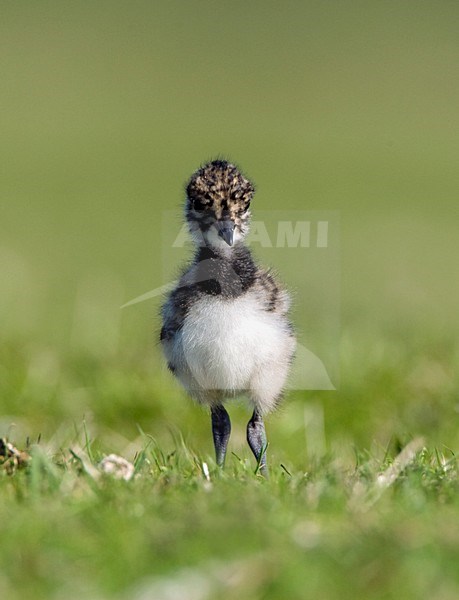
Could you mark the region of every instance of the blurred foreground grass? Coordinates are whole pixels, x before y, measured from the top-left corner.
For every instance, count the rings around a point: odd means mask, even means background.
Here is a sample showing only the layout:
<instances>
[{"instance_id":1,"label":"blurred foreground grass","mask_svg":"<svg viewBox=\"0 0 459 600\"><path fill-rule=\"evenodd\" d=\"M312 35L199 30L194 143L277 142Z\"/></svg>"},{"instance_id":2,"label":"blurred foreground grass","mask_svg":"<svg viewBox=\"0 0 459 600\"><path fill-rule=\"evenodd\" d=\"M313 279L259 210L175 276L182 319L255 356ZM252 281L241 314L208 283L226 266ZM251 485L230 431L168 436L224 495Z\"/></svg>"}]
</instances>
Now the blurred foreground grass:
<instances>
[{"instance_id":1,"label":"blurred foreground grass","mask_svg":"<svg viewBox=\"0 0 459 600\"><path fill-rule=\"evenodd\" d=\"M23 450L30 439L32 460L27 468L9 475L0 468L0 596L15 599L87 599L336 598L421 598L455 600L459 595L457 568L459 543L457 490L459 321L457 315L459 246L457 233L458 147L458 8L455 3L270 2L228 5L208 2L64 3L40 2L3 3L0 27L2 131L0 196L0 433ZM172 232L163 229L163 211L176 210L179 225L184 181L201 162L220 153L237 161L258 184L253 211L331 210L340 212L341 264L333 294L332 324L342 323L330 350L340 356L340 382L336 392L291 391L282 409L268 420L272 477L268 483L255 477L244 439L248 414L243 405L231 407L234 426L228 470L220 477L214 472L209 418L191 403L166 371L156 342L159 328L157 299L120 310L122 304L166 282L177 261L165 251ZM296 262L273 253L274 264L295 292L294 321L306 344L320 342L321 327L328 327L326 294L307 269L295 274ZM95 475L99 458L114 451L137 464L139 477L127 483ZM413 440L418 451L386 486L380 476ZM211 467L210 486L204 475L203 461Z\"/></svg>"},{"instance_id":2,"label":"blurred foreground grass","mask_svg":"<svg viewBox=\"0 0 459 600\"><path fill-rule=\"evenodd\" d=\"M0 466L0 532L3 552L0 587L3 596L14 599L167 600L171 599L336 598L427 598L453 600L459 592L458 464L454 453L457 448L457 343L424 340L421 346L379 335L377 352L372 339L355 334L343 338L344 370L339 392L293 392L280 412L268 420L270 478L267 482L253 474L255 465L244 439L248 412L242 407L232 406L233 432L227 466L222 474L215 469L208 414L193 405L170 380L159 378L151 368L152 356L136 354L102 359L83 352L56 366L51 355L27 357L23 348L3 347L2 362L7 368L0 392L13 416L2 418L2 431L23 450L30 434L30 464L9 474ZM114 452L135 463L136 475L132 481L119 481L97 470L102 457Z\"/></svg>"},{"instance_id":3,"label":"blurred foreground grass","mask_svg":"<svg viewBox=\"0 0 459 600\"><path fill-rule=\"evenodd\" d=\"M0 512L3 557L0 583L2 594L12 600L26 598L153 600L185 599L322 598L415 598L454 599L459 589L458 472L457 462L450 452L427 450L420 439L412 440L397 458L390 451L380 458L358 454L352 466L340 458L328 456L310 463L306 471L274 464L270 481L257 478L246 461L231 455L225 473L216 472L214 462L193 453L179 437L167 452L146 435L139 439L140 449L135 455L135 478L127 482L102 473L96 466L102 455L92 447L93 441L79 431L70 442L71 449L56 453L48 444L32 445L30 466L9 476L0 471L2 497Z\"/></svg>"}]
</instances>

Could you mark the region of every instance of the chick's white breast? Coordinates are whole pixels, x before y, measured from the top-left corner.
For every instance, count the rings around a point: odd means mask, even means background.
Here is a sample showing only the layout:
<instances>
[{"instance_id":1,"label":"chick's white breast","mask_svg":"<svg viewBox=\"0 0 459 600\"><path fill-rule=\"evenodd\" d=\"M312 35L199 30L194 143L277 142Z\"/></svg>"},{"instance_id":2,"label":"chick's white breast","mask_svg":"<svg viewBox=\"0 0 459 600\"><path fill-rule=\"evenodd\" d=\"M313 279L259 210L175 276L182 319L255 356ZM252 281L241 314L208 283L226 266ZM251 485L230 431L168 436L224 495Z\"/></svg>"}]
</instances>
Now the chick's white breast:
<instances>
[{"instance_id":1,"label":"chick's white breast","mask_svg":"<svg viewBox=\"0 0 459 600\"><path fill-rule=\"evenodd\" d=\"M184 322L180 337L184 358L193 376L200 386L209 389L243 390L250 387L250 381L259 368L285 360L286 350L291 343L286 319L281 315L263 310L255 294L249 293L235 299L227 299L209 296L201 299L192 306Z\"/></svg>"}]
</instances>

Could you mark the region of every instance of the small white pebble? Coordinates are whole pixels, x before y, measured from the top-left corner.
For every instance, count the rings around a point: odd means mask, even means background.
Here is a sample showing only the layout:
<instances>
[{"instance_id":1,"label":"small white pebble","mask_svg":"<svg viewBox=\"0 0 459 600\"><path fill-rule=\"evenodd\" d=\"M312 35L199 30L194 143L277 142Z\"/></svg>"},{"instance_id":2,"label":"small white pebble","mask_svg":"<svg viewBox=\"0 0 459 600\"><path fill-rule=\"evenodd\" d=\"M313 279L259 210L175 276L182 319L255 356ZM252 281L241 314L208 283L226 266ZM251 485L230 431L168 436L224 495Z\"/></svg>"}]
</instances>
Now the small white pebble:
<instances>
[{"instance_id":1,"label":"small white pebble","mask_svg":"<svg viewBox=\"0 0 459 600\"><path fill-rule=\"evenodd\" d=\"M134 468L133 464L118 455L110 454L102 459L102 460L99 464L99 469L104 473L112 476L118 479L123 479L128 482L134 475Z\"/></svg>"},{"instance_id":2,"label":"small white pebble","mask_svg":"<svg viewBox=\"0 0 459 600\"><path fill-rule=\"evenodd\" d=\"M209 482L210 482L210 474L208 466L206 462L203 462L202 464L202 468L205 479Z\"/></svg>"}]
</instances>

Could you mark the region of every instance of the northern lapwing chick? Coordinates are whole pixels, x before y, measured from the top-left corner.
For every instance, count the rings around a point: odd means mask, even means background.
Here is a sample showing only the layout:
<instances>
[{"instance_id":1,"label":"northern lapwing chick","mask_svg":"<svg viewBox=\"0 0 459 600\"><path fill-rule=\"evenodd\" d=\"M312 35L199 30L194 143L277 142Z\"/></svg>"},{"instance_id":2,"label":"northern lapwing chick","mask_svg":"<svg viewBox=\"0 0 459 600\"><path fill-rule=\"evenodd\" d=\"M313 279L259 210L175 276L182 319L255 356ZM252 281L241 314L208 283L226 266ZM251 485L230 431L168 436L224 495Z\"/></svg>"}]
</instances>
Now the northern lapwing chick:
<instances>
[{"instance_id":1,"label":"northern lapwing chick","mask_svg":"<svg viewBox=\"0 0 459 600\"><path fill-rule=\"evenodd\" d=\"M196 170L186 186L185 216L196 248L193 262L183 274L162 308L163 325L160 337L169 368L194 399L210 407L213 437L218 465L223 466L231 429L230 418L224 406L226 401L240 395L247 395L253 407L253 414L247 426L247 440L263 474L267 475L266 452L267 444L263 416L277 407L280 400L296 345L292 327L288 319L289 297L270 272L256 265L244 241L249 229L250 204L254 194L254 185L232 164L223 160L215 160Z\"/></svg>"}]
</instances>

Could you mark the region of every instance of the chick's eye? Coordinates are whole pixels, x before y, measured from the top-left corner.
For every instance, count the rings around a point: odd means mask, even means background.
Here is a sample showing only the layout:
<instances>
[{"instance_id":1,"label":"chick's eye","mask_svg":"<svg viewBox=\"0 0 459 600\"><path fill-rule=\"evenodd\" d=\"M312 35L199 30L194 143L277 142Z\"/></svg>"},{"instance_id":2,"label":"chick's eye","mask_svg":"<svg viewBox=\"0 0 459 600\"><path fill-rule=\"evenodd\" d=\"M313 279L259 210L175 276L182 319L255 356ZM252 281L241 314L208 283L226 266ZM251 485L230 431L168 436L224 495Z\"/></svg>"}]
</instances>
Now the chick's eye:
<instances>
[{"instance_id":1,"label":"chick's eye","mask_svg":"<svg viewBox=\"0 0 459 600\"><path fill-rule=\"evenodd\" d=\"M194 210L198 211L202 211L206 209L209 203L202 199L198 198L195 198L193 202L193 206Z\"/></svg>"}]
</instances>

